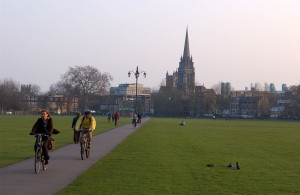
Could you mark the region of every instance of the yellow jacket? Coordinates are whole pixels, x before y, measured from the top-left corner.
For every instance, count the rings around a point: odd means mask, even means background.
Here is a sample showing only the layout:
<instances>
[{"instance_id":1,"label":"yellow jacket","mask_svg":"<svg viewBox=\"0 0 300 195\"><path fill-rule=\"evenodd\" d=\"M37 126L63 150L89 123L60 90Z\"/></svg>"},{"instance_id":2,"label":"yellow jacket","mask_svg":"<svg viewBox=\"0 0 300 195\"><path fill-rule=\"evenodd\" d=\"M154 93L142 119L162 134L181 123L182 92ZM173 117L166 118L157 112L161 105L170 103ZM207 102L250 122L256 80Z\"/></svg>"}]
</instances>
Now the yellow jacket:
<instances>
[{"instance_id":1,"label":"yellow jacket","mask_svg":"<svg viewBox=\"0 0 300 195\"><path fill-rule=\"evenodd\" d=\"M92 116L91 115L91 120L87 118L84 116L81 117L77 120L75 128L76 130L83 129L90 129L94 130L96 127L96 121L94 117Z\"/></svg>"}]
</instances>

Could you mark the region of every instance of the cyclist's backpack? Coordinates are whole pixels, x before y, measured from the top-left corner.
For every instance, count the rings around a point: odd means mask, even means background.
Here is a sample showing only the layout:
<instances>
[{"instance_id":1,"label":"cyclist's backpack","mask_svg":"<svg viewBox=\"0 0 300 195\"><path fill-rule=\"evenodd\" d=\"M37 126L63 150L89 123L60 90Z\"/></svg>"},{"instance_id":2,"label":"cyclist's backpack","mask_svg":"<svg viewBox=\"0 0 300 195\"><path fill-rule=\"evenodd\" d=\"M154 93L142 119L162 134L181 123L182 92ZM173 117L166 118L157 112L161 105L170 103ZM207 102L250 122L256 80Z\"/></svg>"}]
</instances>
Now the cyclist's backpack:
<instances>
[{"instance_id":1,"label":"cyclist's backpack","mask_svg":"<svg viewBox=\"0 0 300 195\"><path fill-rule=\"evenodd\" d=\"M55 140L51 137L47 138L49 139L48 142L48 150L54 150L55 148Z\"/></svg>"},{"instance_id":2,"label":"cyclist's backpack","mask_svg":"<svg viewBox=\"0 0 300 195\"><path fill-rule=\"evenodd\" d=\"M85 117L85 115L82 119L80 127L81 129L82 123L84 121ZM91 123L92 125L91 121L91 118L89 118L90 125Z\"/></svg>"}]
</instances>

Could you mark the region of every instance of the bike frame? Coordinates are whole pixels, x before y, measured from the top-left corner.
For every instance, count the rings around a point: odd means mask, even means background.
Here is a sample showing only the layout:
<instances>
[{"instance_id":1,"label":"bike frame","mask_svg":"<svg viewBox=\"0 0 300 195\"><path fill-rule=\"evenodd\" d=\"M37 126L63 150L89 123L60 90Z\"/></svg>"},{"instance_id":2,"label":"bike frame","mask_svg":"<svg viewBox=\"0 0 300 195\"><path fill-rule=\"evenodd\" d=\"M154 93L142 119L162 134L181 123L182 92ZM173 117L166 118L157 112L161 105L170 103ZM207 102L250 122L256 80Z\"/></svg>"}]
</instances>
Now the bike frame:
<instances>
[{"instance_id":1,"label":"bike frame","mask_svg":"<svg viewBox=\"0 0 300 195\"><path fill-rule=\"evenodd\" d=\"M132 119L132 123L134 127L134 129L137 125L137 119Z\"/></svg>"},{"instance_id":2,"label":"bike frame","mask_svg":"<svg viewBox=\"0 0 300 195\"><path fill-rule=\"evenodd\" d=\"M87 158L89 157L90 149L88 147L87 133L92 132L92 130L87 129L83 129L81 130L80 131L80 142L81 152L80 150L81 155L81 159L84 160L85 156ZM84 157L84 153L86 153L85 155Z\"/></svg>"},{"instance_id":3,"label":"bike frame","mask_svg":"<svg viewBox=\"0 0 300 195\"><path fill-rule=\"evenodd\" d=\"M32 135L36 137L36 144L37 142L35 153L34 165L35 167L35 173L38 174L41 166L42 164L43 170L46 170L47 169L47 165L45 165L43 153L42 155L42 141L43 143L42 138L44 136L49 137L49 135L47 134L41 133L37 133L37 134Z\"/></svg>"}]
</instances>

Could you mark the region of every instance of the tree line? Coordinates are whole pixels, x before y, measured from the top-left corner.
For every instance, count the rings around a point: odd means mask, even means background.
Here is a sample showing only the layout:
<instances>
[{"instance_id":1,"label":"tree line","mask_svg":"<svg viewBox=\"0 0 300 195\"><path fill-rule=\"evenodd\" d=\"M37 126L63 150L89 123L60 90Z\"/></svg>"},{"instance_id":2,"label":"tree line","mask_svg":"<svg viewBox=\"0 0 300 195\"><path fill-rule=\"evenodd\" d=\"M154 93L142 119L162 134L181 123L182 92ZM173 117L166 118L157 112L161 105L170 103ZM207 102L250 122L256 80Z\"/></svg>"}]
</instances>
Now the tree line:
<instances>
[{"instance_id":1,"label":"tree line","mask_svg":"<svg viewBox=\"0 0 300 195\"><path fill-rule=\"evenodd\" d=\"M11 79L0 80L0 106L1 112L5 111L14 110L22 110L26 109L26 105L24 103L24 99L26 95L35 96L53 96L58 94L62 95L69 100L77 96L79 100L80 109L85 109L89 107L94 105L93 101L97 101L97 97L105 95L109 93L110 84L113 78L109 73L103 73L99 70L92 66L87 65L85 66L77 66L71 67L62 75L60 80L50 86L48 91L44 93L41 92L41 87L35 84L30 84L29 91L22 91L19 83Z\"/></svg>"},{"instance_id":2,"label":"tree line","mask_svg":"<svg viewBox=\"0 0 300 195\"><path fill-rule=\"evenodd\" d=\"M152 98L155 114L156 116L175 117L208 117L214 115L218 115L218 117L224 117L228 116L233 117L247 117L262 118L262 119L271 117L276 118L300 118L300 86L291 86L282 92L270 91L269 84L266 83L263 85L256 83L254 87L248 91L234 91L232 87L231 93L221 94L221 81L219 84L215 84L212 89L205 89L205 87L200 87L201 91L196 91L191 94L187 94L175 88L160 87L164 90L160 90L152 94Z\"/></svg>"}]
</instances>

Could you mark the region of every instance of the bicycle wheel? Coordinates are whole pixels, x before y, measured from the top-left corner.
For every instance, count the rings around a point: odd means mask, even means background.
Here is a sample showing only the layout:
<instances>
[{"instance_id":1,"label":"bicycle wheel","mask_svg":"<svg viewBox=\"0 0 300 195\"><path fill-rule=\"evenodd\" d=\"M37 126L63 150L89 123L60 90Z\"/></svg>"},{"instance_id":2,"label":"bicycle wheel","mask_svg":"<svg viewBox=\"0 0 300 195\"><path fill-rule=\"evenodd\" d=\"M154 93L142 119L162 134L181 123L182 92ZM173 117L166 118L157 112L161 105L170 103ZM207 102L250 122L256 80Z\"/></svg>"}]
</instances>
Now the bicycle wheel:
<instances>
[{"instance_id":1,"label":"bicycle wheel","mask_svg":"<svg viewBox=\"0 0 300 195\"><path fill-rule=\"evenodd\" d=\"M41 156L42 158L41 153L41 148L39 147L37 147L35 154L35 161L34 159L35 163L34 161L35 173L37 174L39 173L41 162Z\"/></svg>"},{"instance_id":2,"label":"bicycle wheel","mask_svg":"<svg viewBox=\"0 0 300 195\"><path fill-rule=\"evenodd\" d=\"M90 151L90 147L89 149L88 144L89 144L87 140L86 140L85 144L86 142L86 148L85 152L86 154L86 158L89 158Z\"/></svg>"},{"instance_id":3,"label":"bicycle wheel","mask_svg":"<svg viewBox=\"0 0 300 195\"><path fill-rule=\"evenodd\" d=\"M82 139L80 143L81 149L81 159L84 160L85 144L86 145L84 141Z\"/></svg>"}]
</instances>

